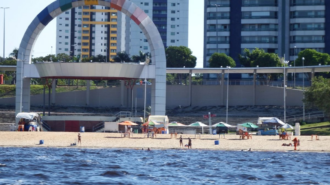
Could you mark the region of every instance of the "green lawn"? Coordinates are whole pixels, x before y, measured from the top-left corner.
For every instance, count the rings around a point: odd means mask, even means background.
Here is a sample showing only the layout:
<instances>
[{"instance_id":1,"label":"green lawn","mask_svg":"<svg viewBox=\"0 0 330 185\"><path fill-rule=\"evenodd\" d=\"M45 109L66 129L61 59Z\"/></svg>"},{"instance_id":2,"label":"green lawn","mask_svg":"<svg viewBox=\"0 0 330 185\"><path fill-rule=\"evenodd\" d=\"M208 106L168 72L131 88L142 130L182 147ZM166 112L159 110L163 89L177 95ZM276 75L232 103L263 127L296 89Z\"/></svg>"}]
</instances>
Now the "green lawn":
<instances>
[{"instance_id":1,"label":"green lawn","mask_svg":"<svg viewBox=\"0 0 330 185\"><path fill-rule=\"evenodd\" d=\"M307 124L302 126L301 127L301 134L304 135L314 135L312 134L319 135L330 135L330 122L322 122L320 123Z\"/></svg>"},{"instance_id":2,"label":"green lawn","mask_svg":"<svg viewBox=\"0 0 330 185\"><path fill-rule=\"evenodd\" d=\"M0 85L0 98L6 98L15 96L16 88L15 90L16 86L14 85ZM56 89L56 93L70 92L75 91L84 91L86 90L86 86L58 86ZM35 95L42 94L43 92L43 85L31 85L31 89L30 91L31 95ZM91 86L90 89L92 90L96 89L103 88L102 86ZM46 88L45 91L48 95L48 88Z\"/></svg>"}]
</instances>

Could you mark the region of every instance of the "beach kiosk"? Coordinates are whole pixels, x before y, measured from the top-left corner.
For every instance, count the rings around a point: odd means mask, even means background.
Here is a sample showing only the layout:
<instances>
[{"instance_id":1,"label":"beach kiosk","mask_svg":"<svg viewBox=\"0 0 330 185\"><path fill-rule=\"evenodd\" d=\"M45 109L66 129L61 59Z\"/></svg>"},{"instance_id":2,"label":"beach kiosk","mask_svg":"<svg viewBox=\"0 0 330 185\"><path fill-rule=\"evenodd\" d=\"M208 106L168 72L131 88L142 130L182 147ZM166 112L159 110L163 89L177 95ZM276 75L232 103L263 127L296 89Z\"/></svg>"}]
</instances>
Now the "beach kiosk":
<instances>
[{"instance_id":1,"label":"beach kiosk","mask_svg":"<svg viewBox=\"0 0 330 185\"><path fill-rule=\"evenodd\" d=\"M277 128L280 128L286 125L286 123L285 123L279 119L275 117L259 117L258 122L259 128L258 135L277 135L279 134Z\"/></svg>"},{"instance_id":2,"label":"beach kiosk","mask_svg":"<svg viewBox=\"0 0 330 185\"><path fill-rule=\"evenodd\" d=\"M159 123L159 125L155 125L155 127L160 128L160 127L164 127L165 129L165 133L168 134L168 130L169 120L167 116L159 115L151 115L148 117L148 121L154 121L158 123Z\"/></svg>"},{"instance_id":3,"label":"beach kiosk","mask_svg":"<svg viewBox=\"0 0 330 185\"><path fill-rule=\"evenodd\" d=\"M42 126L41 120L39 114L37 113L31 112L27 113L25 112L21 112L16 115L16 119L17 118L21 120L19 121L17 131L39 131Z\"/></svg>"}]
</instances>

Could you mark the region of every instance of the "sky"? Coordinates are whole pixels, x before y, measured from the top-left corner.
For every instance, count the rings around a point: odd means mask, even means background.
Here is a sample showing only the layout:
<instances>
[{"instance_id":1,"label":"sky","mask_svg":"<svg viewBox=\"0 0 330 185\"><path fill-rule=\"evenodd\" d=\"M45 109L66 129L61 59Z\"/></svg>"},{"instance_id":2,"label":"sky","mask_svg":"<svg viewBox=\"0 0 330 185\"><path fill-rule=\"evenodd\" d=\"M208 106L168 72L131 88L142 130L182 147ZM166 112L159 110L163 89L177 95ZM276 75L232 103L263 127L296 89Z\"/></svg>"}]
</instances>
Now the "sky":
<instances>
[{"instance_id":1,"label":"sky","mask_svg":"<svg viewBox=\"0 0 330 185\"><path fill-rule=\"evenodd\" d=\"M19 47L22 38L27 28L34 18L47 6L55 0L29 0L31 1L23 0L0 0L0 7L9 7L5 12L5 56L8 57L12 50ZM197 57L197 68L201 68L203 65L203 36L204 4L204 0L189 0L189 41L188 47L193 51L193 55ZM56 47L56 19L53 19L40 34L36 42L32 53L33 57L45 56L51 53L55 55ZM0 56L3 56L3 40L4 18L4 10L0 8Z\"/></svg>"}]
</instances>

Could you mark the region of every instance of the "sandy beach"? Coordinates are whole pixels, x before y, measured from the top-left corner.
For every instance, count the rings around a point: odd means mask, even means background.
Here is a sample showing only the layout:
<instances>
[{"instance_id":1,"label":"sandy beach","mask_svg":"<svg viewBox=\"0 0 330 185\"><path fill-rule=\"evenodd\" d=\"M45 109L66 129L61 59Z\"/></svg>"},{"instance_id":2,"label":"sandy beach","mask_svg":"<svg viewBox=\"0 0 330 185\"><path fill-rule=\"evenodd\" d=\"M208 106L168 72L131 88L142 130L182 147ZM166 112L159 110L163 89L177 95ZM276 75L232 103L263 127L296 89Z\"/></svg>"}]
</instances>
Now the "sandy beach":
<instances>
[{"instance_id":1,"label":"sandy beach","mask_svg":"<svg viewBox=\"0 0 330 185\"><path fill-rule=\"evenodd\" d=\"M231 150L235 151L252 149L252 151L293 151L294 148L290 146L282 146L283 143L292 143L292 140L280 140L278 136L253 136L253 138L248 140L241 140L238 135L226 135L225 138L221 136L219 145L215 145L214 141L219 139L219 135L202 135L200 139L194 135L182 135L184 145L188 143L188 137L192 138L192 149L219 150ZM157 135L157 138L148 138L141 134L135 134L129 138L124 138L118 133L81 133L82 144L74 147L93 148L121 148L140 149L144 148L159 149L180 149L179 142L179 134L177 139L173 138L169 135ZM3 147L73 147L69 144L77 142L78 133L68 132L0 132L0 146ZM300 144L297 151L314 152L330 152L330 136L319 136L320 140L311 140L311 136L299 136L296 138L300 139ZM44 145L39 145L39 140L44 140Z\"/></svg>"}]
</instances>

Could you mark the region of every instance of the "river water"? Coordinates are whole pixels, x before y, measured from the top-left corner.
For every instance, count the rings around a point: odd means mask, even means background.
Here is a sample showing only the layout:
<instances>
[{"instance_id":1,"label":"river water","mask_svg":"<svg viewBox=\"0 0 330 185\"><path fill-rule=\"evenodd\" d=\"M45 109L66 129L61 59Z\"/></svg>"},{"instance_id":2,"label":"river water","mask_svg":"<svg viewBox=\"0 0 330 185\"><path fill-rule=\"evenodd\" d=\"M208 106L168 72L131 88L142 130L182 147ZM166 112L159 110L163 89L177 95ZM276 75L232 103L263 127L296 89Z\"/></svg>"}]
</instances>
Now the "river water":
<instances>
[{"instance_id":1,"label":"river water","mask_svg":"<svg viewBox=\"0 0 330 185\"><path fill-rule=\"evenodd\" d=\"M150 151L142 150L118 149L90 149L68 148L0 148L0 184L156 184L154 183L163 184L330 184L330 153L322 153L284 152L263 152L229 151L187 150L154 150Z\"/></svg>"}]
</instances>

